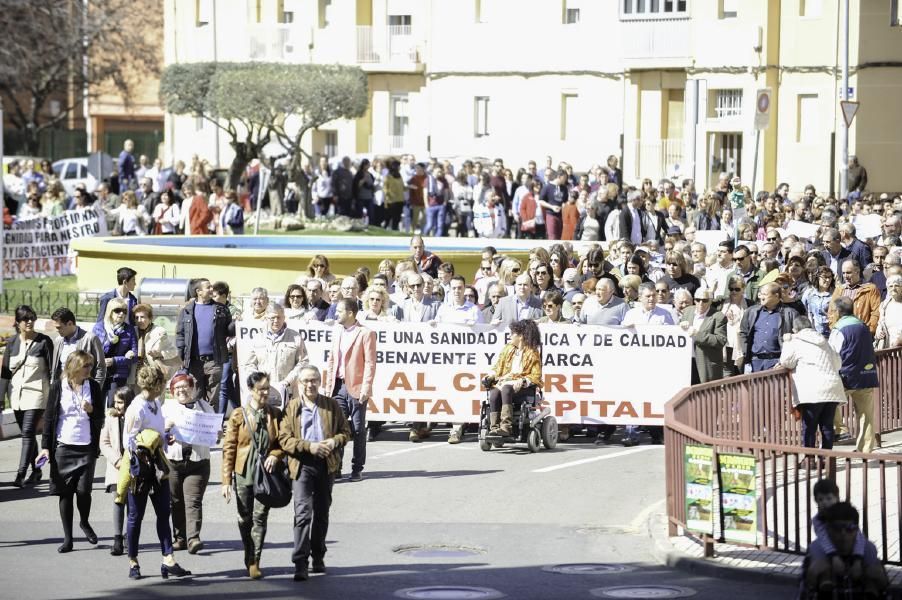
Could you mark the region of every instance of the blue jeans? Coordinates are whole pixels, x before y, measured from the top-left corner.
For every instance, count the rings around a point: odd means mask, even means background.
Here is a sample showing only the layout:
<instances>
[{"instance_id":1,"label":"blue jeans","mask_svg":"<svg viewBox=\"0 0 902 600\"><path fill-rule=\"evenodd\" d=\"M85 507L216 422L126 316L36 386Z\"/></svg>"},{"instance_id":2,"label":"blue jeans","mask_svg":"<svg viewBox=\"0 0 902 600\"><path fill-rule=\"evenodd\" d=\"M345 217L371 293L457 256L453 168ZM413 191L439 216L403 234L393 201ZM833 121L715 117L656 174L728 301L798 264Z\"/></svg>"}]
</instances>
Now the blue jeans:
<instances>
[{"instance_id":1,"label":"blue jeans","mask_svg":"<svg viewBox=\"0 0 902 600\"><path fill-rule=\"evenodd\" d=\"M797 406L802 414L802 435L804 447L815 448L818 429L821 433L821 449L832 449L834 440L834 414L838 404L831 402L820 402L818 403L802 403Z\"/></svg>"},{"instance_id":2,"label":"blue jeans","mask_svg":"<svg viewBox=\"0 0 902 600\"><path fill-rule=\"evenodd\" d=\"M349 422L353 440L352 472L361 472L364 468L366 457L366 426L365 421L367 405L359 402L357 398L352 397L343 383L336 382L336 388L333 392L334 399L339 403L345 416ZM343 448L342 448L341 455L343 460Z\"/></svg>"},{"instance_id":3,"label":"blue jeans","mask_svg":"<svg viewBox=\"0 0 902 600\"><path fill-rule=\"evenodd\" d=\"M443 237L445 233L444 229L445 225L445 206L443 205L428 206L426 209L426 223L423 229L423 235L425 236L430 234L434 229L434 235L437 237Z\"/></svg>"},{"instance_id":4,"label":"blue jeans","mask_svg":"<svg viewBox=\"0 0 902 600\"><path fill-rule=\"evenodd\" d=\"M239 403L235 402L236 388L234 378L235 374L230 360L223 364L222 374L220 383L219 394L219 403L218 412L224 415L224 419L228 418L231 409L236 407Z\"/></svg>"},{"instance_id":5,"label":"blue jeans","mask_svg":"<svg viewBox=\"0 0 902 600\"><path fill-rule=\"evenodd\" d=\"M128 558L136 559L138 555L140 531L149 495L156 514L156 528L161 547L161 552L164 557L172 554L172 536L169 522L170 516L170 506L171 498L169 485L167 481L163 481L156 492L152 495L148 492L136 496L132 492L128 492L127 499L128 504L127 527Z\"/></svg>"}]
</instances>

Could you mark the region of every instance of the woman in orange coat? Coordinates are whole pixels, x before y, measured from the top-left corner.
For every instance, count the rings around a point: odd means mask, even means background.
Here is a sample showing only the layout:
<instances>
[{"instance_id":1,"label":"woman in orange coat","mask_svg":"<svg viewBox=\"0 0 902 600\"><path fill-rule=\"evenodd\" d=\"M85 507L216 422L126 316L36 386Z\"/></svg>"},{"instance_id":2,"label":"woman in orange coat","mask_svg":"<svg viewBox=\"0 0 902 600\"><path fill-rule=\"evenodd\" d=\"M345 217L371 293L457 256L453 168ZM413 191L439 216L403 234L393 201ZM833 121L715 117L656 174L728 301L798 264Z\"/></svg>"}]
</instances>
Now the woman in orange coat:
<instances>
[{"instance_id":1,"label":"woman in orange coat","mask_svg":"<svg viewBox=\"0 0 902 600\"><path fill-rule=\"evenodd\" d=\"M494 367L494 375L488 378L486 382L490 388L489 401L491 406L490 419L490 435L503 436L510 436L513 417L513 400L526 395L542 383L541 350L541 337L537 325L532 320L521 320L510 324L511 340L502 350Z\"/></svg>"}]
</instances>

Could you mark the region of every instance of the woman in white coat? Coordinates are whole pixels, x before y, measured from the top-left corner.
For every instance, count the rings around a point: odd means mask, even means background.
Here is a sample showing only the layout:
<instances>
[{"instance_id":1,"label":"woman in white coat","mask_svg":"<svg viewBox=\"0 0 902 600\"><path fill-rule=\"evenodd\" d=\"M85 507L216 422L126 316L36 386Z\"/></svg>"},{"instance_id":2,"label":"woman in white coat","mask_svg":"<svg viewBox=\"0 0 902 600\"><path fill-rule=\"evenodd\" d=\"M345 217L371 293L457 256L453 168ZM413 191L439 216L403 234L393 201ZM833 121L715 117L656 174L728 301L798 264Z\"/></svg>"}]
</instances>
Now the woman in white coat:
<instances>
[{"instance_id":1,"label":"woman in white coat","mask_svg":"<svg viewBox=\"0 0 902 600\"><path fill-rule=\"evenodd\" d=\"M832 449L834 438L833 418L837 405L846 401L845 391L839 373L842 362L840 357L823 336L814 330L809 318L799 316L793 324L793 334L785 334L779 365L792 370L793 406L801 413L803 445L812 448L816 447L817 430L821 431L821 449Z\"/></svg>"},{"instance_id":2,"label":"woman in white coat","mask_svg":"<svg viewBox=\"0 0 902 600\"><path fill-rule=\"evenodd\" d=\"M121 387L116 390L113 399L113 406L109 408L99 438L99 448L106 461L105 479L104 483L107 493L115 492L118 484L121 461L125 449L124 428L124 415L135 395L130 387ZM125 513L125 505L113 502L113 523L114 539L110 554L117 556L124 554L124 544L123 529Z\"/></svg>"},{"instance_id":3,"label":"woman in white coat","mask_svg":"<svg viewBox=\"0 0 902 600\"><path fill-rule=\"evenodd\" d=\"M135 324L138 337L138 359L136 367L138 369L145 364L160 369L167 381L181 365L179 354L173 339L169 336L164 328L153 323L153 308L147 304L138 304L133 309L133 320ZM133 374L128 380L134 381Z\"/></svg>"}]
</instances>

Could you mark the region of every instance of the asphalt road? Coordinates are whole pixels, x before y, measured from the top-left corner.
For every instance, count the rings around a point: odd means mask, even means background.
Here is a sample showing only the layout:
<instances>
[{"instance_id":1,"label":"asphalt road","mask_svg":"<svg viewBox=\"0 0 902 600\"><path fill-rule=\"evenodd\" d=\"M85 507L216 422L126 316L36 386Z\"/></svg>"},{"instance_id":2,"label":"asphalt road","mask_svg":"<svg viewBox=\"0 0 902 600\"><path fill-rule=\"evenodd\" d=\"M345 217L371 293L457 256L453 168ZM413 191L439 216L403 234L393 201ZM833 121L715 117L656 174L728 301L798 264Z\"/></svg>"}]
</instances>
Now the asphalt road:
<instances>
[{"instance_id":1,"label":"asphalt road","mask_svg":"<svg viewBox=\"0 0 902 600\"><path fill-rule=\"evenodd\" d=\"M525 447L481 452L472 438L456 447L448 445L442 432L420 445L406 442L406 431L396 427L369 445L363 482L340 482L335 485L329 535L328 574L300 583L292 582L290 508L272 511L262 562L265 579L249 581L243 568L234 504L226 505L219 492L220 452L214 452L211 483L206 494L202 537L206 547L198 556L177 552L179 563L196 574L188 579L162 581L151 507L145 517L140 558L144 580L128 581L126 557L110 557L112 500L97 479L91 521L101 540L96 548L77 538L74 552L60 556L55 550L61 538L56 499L46 494L46 483L21 491L10 486L19 452L19 440L0 441L0 598L52 599L113 597L128 593L128 599L189 597L193 600L245 598L397 598L400 590L421 586L470 586L489 588L514 599L571 599L601 597L658 598L664 595L603 596L599 589L620 586L675 586L691 589L699 599L793 598L794 590L786 586L720 580L669 569L656 563L646 525L651 514L663 511L664 489L663 449L659 446L595 446L578 437L555 450L530 454ZM547 570L551 566L586 563L612 565L599 574L580 567L564 574ZM432 596L445 599L492 597L442 592ZM103 474L102 458L96 472Z\"/></svg>"}]
</instances>

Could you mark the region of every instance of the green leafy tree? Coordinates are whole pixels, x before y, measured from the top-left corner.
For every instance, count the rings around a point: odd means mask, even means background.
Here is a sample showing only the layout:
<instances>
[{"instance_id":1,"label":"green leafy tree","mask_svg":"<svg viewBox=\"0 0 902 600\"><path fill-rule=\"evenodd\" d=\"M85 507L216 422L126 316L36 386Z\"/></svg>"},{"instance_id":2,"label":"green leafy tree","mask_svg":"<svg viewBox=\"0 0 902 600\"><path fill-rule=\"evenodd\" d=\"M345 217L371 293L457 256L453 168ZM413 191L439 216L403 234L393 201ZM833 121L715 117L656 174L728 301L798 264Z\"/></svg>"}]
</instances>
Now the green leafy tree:
<instances>
[{"instance_id":1,"label":"green leafy tree","mask_svg":"<svg viewBox=\"0 0 902 600\"><path fill-rule=\"evenodd\" d=\"M263 63L246 63L203 63L171 65L164 71L161 83L161 98L166 110L175 114L200 115L228 133L235 157L229 170L228 187L235 188L246 165L254 158L264 159L263 148L272 141L278 142L290 157L289 176L306 193L308 184L301 165L305 155L302 145L306 133L333 120L359 118L366 112L368 101L366 76L359 68L334 65Z\"/></svg>"}]
</instances>

